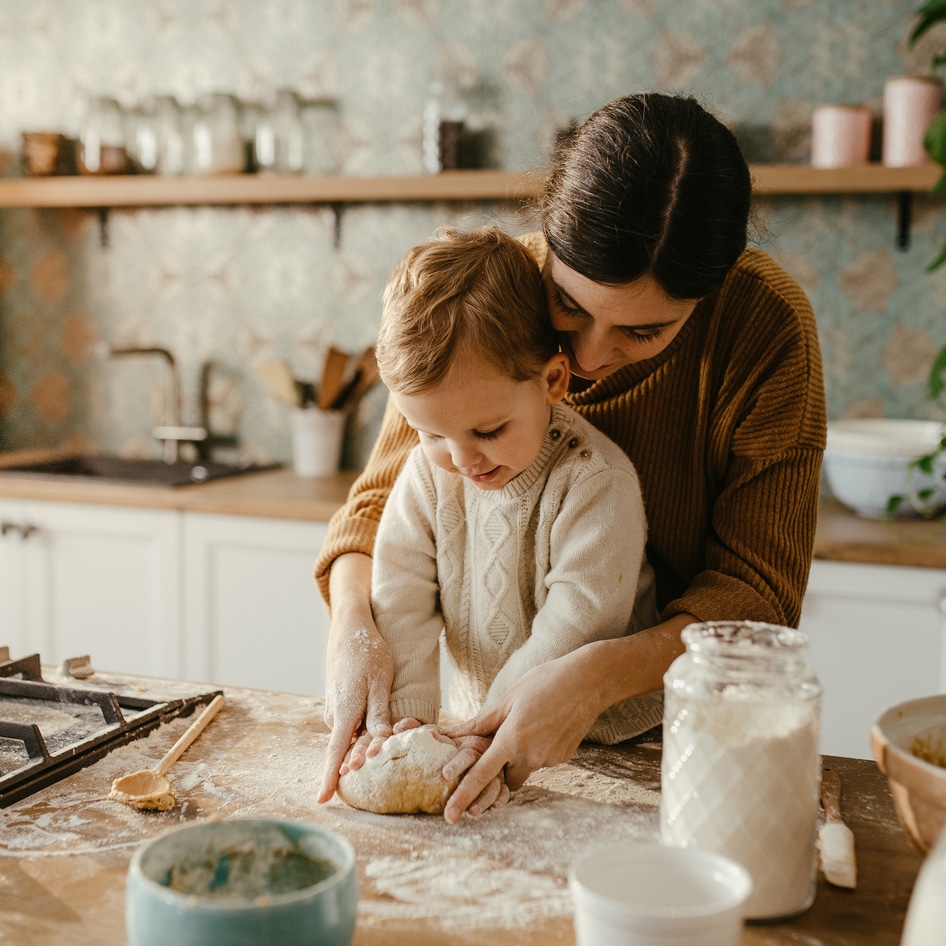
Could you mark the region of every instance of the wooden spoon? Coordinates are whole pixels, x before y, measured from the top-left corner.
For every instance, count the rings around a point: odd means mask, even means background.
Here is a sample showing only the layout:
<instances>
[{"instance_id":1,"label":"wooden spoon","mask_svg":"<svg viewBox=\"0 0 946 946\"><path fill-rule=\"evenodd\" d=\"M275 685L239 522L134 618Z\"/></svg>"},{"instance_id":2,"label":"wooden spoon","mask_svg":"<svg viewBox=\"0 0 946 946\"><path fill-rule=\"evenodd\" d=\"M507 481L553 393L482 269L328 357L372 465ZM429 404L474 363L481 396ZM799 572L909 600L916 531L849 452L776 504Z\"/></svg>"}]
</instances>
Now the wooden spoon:
<instances>
[{"instance_id":1,"label":"wooden spoon","mask_svg":"<svg viewBox=\"0 0 946 946\"><path fill-rule=\"evenodd\" d=\"M358 358L356 371L350 380L340 391L332 405L332 409L339 410L353 409L369 388L375 384L379 377L378 369L374 347L367 347Z\"/></svg>"},{"instance_id":2,"label":"wooden spoon","mask_svg":"<svg viewBox=\"0 0 946 946\"><path fill-rule=\"evenodd\" d=\"M323 410L331 410L334 403L346 380L346 374L351 357L348 353L331 345L326 355L322 376L318 384L318 390L317 399L319 408Z\"/></svg>"},{"instance_id":3,"label":"wooden spoon","mask_svg":"<svg viewBox=\"0 0 946 946\"><path fill-rule=\"evenodd\" d=\"M283 360L271 360L260 364L257 369L257 374L270 392L280 401L290 407L298 407L300 403L300 395L289 364Z\"/></svg>"},{"instance_id":4,"label":"wooden spoon","mask_svg":"<svg viewBox=\"0 0 946 946\"><path fill-rule=\"evenodd\" d=\"M172 786L166 776L167 772L218 712L226 699L222 692L206 707L161 760L155 769L138 771L115 779L108 797L137 809L161 811L171 810L176 801Z\"/></svg>"}]
</instances>

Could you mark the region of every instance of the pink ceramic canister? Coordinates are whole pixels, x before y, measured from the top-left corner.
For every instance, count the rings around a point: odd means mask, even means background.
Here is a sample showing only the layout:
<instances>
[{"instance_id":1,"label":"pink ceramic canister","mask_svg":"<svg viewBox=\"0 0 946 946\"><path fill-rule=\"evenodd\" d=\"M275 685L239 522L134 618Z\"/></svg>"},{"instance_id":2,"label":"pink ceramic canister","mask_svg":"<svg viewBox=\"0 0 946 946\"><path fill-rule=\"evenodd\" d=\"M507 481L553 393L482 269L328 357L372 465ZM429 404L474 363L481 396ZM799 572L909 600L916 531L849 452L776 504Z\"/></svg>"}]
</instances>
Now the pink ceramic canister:
<instances>
[{"instance_id":1,"label":"pink ceramic canister","mask_svg":"<svg viewBox=\"0 0 946 946\"><path fill-rule=\"evenodd\" d=\"M825 168L835 168L866 164L869 159L872 117L868 107L852 105L827 105L815 109L812 115L811 161L812 167Z\"/></svg>"},{"instance_id":2,"label":"pink ceramic canister","mask_svg":"<svg viewBox=\"0 0 946 946\"><path fill-rule=\"evenodd\" d=\"M942 103L942 87L937 79L905 76L888 79L884 86L883 107L882 163L894 167L919 165L930 161L922 144L926 130Z\"/></svg>"}]
</instances>

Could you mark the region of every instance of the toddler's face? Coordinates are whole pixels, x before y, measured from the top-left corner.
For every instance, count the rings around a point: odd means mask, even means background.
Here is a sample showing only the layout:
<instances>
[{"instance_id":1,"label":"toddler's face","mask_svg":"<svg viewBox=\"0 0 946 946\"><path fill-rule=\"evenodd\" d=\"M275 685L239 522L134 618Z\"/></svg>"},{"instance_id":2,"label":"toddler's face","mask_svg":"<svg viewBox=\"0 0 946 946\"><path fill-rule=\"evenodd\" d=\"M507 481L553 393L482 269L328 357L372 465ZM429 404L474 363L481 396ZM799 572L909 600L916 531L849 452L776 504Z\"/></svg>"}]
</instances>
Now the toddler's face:
<instances>
[{"instance_id":1,"label":"toddler's face","mask_svg":"<svg viewBox=\"0 0 946 946\"><path fill-rule=\"evenodd\" d=\"M439 385L414 394L391 393L394 401L411 426L418 431L422 448L431 462L449 472L459 474L482 490L500 489L534 462L548 430L551 404L561 399L561 378L567 379L564 356L556 356L539 379L522 382L515 381L485 365L457 365Z\"/></svg>"}]
</instances>

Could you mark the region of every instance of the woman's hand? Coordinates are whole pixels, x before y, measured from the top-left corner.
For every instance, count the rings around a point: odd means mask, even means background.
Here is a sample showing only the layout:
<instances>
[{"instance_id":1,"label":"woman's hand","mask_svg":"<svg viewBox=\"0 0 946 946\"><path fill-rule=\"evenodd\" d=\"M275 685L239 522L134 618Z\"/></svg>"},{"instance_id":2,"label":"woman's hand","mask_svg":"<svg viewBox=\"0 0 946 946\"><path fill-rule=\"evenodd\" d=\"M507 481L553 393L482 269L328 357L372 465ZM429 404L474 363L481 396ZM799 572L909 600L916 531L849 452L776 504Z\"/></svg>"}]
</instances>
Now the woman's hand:
<instances>
[{"instance_id":1,"label":"woman's hand","mask_svg":"<svg viewBox=\"0 0 946 946\"><path fill-rule=\"evenodd\" d=\"M475 735L453 737L452 741L459 746L459 753L443 768L443 777L448 780L459 777L477 763L489 747L492 740L487 737ZM504 780L504 772L491 779L465 809L471 816L476 816L491 808L501 809L510 799L510 791Z\"/></svg>"},{"instance_id":2,"label":"woman's hand","mask_svg":"<svg viewBox=\"0 0 946 946\"><path fill-rule=\"evenodd\" d=\"M333 614L328 643L325 720L332 730L328 745L319 802L328 801L334 793L343 763L348 767L359 767L366 756L377 752L383 739L392 733L388 707L394 669L393 659L387 644L377 631L370 609L370 582L371 560L368 556L351 553L336 559L331 572L331 591Z\"/></svg>"},{"instance_id":3,"label":"woman's hand","mask_svg":"<svg viewBox=\"0 0 946 946\"><path fill-rule=\"evenodd\" d=\"M446 806L445 819L455 824L466 810L472 814L480 807L482 794L497 779L501 778L506 792L518 790L535 769L568 761L602 710L592 691L577 682L575 655L583 649L531 669L470 721L448 729L446 733L459 742L465 738L495 735L469 769Z\"/></svg>"},{"instance_id":4,"label":"woman's hand","mask_svg":"<svg viewBox=\"0 0 946 946\"><path fill-rule=\"evenodd\" d=\"M570 653L531 669L489 704L471 721L444 729L447 735L458 740L468 736L493 736L492 742L468 771L446 806L445 819L453 824L478 801L480 795L492 781L502 775L509 792L518 790L535 769L568 762L603 710L628 697L661 689L663 673L683 648L679 632L697 618L681 613L654 627L626 637L587 644Z\"/></svg>"}]
</instances>

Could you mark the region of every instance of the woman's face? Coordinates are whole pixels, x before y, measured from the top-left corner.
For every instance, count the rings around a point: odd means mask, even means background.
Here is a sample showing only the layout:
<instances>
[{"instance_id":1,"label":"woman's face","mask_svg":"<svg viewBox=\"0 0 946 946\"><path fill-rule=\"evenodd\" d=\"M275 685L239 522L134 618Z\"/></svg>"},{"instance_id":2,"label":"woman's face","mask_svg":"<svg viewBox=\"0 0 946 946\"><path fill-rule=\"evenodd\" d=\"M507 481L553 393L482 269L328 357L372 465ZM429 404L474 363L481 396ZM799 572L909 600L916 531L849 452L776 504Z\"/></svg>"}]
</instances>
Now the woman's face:
<instances>
[{"instance_id":1,"label":"woman's face","mask_svg":"<svg viewBox=\"0 0 946 946\"><path fill-rule=\"evenodd\" d=\"M563 350L569 358L571 370L575 375L591 381L600 380L627 365L654 357L667 347L692 313L698 300L671 300L651 277L643 277L629 284L607 285L594 282L568 267L549 252L543 274L552 323L560 335Z\"/></svg>"}]
</instances>

